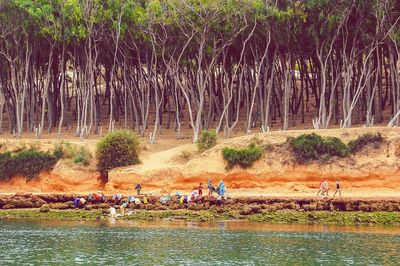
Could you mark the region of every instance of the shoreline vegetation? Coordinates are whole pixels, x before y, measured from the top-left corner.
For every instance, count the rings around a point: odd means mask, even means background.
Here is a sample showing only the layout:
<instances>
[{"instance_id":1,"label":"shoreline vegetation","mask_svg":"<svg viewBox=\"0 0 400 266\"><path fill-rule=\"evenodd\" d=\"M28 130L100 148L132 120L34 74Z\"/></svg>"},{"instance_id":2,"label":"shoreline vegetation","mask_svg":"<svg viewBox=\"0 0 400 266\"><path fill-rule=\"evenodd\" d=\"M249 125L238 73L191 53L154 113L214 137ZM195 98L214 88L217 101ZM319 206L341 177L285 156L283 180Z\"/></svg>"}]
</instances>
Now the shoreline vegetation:
<instances>
[{"instance_id":1,"label":"shoreline vegetation","mask_svg":"<svg viewBox=\"0 0 400 266\"><path fill-rule=\"evenodd\" d=\"M311 211L307 212L294 210L268 211L264 211L259 213L243 214L239 211L235 210L224 212L217 210L204 210L198 211L185 209L181 210L135 210L131 215L127 215L116 218L111 218L108 214L103 211L98 209L94 210L74 209L64 210L53 210L46 212L41 212L39 208L33 209L18 209L0 210L0 221L3 219L24 219L47 220L90 221L97 220L115 219L128 221L132 220L143 221L177 220L203 222L222 221L246 221L260 223L283 224L333 225L343 226L348 225L400 225L400 212L389 212L385 211L369 212L364 212L318 211Z\"/></svg>"},{"instance_id":2,"label":"shoreline vegetation","mask_svg":"<svg viewBox=\"0 0 400 266\"><path fill-rule=\"evenodd\" d=\"M286 224L315 224L338 225L400 225L400 199L380 199L328 198L324 199L312 197L308 198L283 198L251 197L229 198L220 202L213 198L205 198L189 204L181 204L172 197L171 201L165 204L160 203L159 197L149 195L148 204L138 204L130 203L125 210L125 215L116 218L122 220L144 220L148 221L169 220L204 221L241 220L255 222ZM34 195L30 194L17 194L13 195L0 195L0 219L16 218L21 219L95 220L101 220L108 219L110 206L118 209L119 205L114 203L111 198L99 203L88 202L81 208L76 208L72 201L77 195L53 194Z\"/></svg>"}]
</instances>

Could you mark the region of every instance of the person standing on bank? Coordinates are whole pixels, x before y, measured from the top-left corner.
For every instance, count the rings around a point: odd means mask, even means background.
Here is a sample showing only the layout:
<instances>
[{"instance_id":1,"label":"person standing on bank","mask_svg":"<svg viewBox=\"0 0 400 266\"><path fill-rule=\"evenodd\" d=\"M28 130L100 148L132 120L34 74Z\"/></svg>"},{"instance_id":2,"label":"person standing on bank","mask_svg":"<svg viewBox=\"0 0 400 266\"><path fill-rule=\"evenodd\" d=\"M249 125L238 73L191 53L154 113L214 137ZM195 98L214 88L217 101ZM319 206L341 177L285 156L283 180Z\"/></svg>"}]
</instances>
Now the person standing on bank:
<instances>
[{"instance_id":1,"label":"person standing on bank","mask_svg":"<svg viewBox=\"0 0 400 266\"><path fill-rule=\"evenodd\" d=\"M324 194L324 189L323 180L321 180L319 184L319 190L317 194L317 197L321 192L321 196L325 195Z\"/></svg>"},{"instance_id":2,"label":"person standing on bank","mask_svg":"<svg viewBox=\"0 0 400 266\"><path fill-rule=\"evenodd\" d=\"M212 194L213 190L212 182L211 179L208 179L208 197L210 198Z\"/></svg>"},{"instance_id":3,"label":"person standing on bank","mask_svg":"<svg viewBox=\"0 0 400 266\"><path fill-rule=\"evenodd\" d=\"M198 189L198 193L199 197L202 197L202 193L203 187L202 183L200 183Z\"/></svg>"},{"instance_id":4,"label":"person standing on bank","mask_svg":"<svg viewBox=\"0 0 400 266\"><path fill-rule=\"evenodd\" d=\"M136 192L137 190L137 195L141 195L140 194L142 187L140 184L137 184L135 187Z\"/></svg>"},{"instance_id":5,"label":"person standing on bank","mask_svg":"<svg viewBox=\"0 0 400 266\"><path fill-rule=\"evenodd\" d=\"M324 189L323 194L326 193L326 196L329 196L329 187L328 180L326 177L324 182L323 186L324 184Z\"/></svg>"},{"instance_id":6,"label":"person standing on bank","mask_svg":"<svg viewBox=\"0 0 400 266\"><path fill-rule=\"evenodd\" d=\"M339 193L340 198L341 196L341 192L340 179L337 179L336 184L336 190L333 196L334 197L335 196L338 191Z\"/></svg>"}]
</instances>

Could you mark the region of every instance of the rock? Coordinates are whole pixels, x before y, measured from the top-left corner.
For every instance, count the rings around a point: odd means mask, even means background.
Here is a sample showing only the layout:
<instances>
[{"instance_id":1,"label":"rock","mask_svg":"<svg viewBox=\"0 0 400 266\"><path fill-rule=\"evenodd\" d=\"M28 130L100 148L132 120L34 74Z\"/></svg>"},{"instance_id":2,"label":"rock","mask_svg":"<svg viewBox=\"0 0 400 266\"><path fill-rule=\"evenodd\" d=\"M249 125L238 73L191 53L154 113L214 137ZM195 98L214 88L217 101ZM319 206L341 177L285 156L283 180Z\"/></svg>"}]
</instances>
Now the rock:
<instances>
[{"instance_id":1,"label":"rock","mask_svg":"<svg viewBox=\"0 0 400 266\"><path fill-rule=\"evenodd\" d=\"M35 198L37 199L34 199L33 203L36 208L40 207L48 203L40 198Z\"/></svg>"},{"instance_id":2,"label":"rock","mask_svg":"<svg viewBox=\"0 0 400 266\"><path fill-rule=\"evenodd\" d=\"M245 206L239 213L242 215L249 215L257 213L260 213L261 208L259 207L261 206L255 205L251 205L249 206Z\"/></svg>"},{"instance_id":3,"label":"rock","mask_svg":"<svg viewBox=\"0 0 400 266\"><path fill-rule=\"evenodd\" d=\"M84 205L84 207L85 210L90 210L94 209L93 205L91 204L88 204Z\"/></svg>"},{"instance_id":4,"label":"rock","mask_svg":"<svg viewBox=\"0 0 400 266\"><path fill-rule=\"evenodd\" d=\"M22 199L13 199L5 202L7 206L8 205L13 205L15 209L16 208L32 208L34 207L34 203L30 201ZM4 209L4 206L3 207Z\"/></svg>"},{"instance_id":5,"label":"rock","mask_svg":"<svg viewBox=\"0 0 400 266\"><path fill-rule=\"evenodd\" d=\"M72 207L67 203L51 203L50 206L51 209L57 209L62 210L69 209Z\"/></svg>"},{"instance_id":6,"label":"rock","mask_svg":"<svg viewBox=\"0 0 400 266\"><path fill-rule=\"evenodd\" d=\"M106 203L101 203L97 205L98 207L99 208L104 209L108 209L110 206L110 204Z\"/></svg>"},{"instance_id":7,"label":"rock","mask_svg":"<svg viewBox=\"0 0 400 266\"><path fill-rule=\"evenodd\" d=\"M45 204L41 206L39 210L41 212L49 212L50 210L50 206L47 204Z\"/></svg>"}]
</instances>

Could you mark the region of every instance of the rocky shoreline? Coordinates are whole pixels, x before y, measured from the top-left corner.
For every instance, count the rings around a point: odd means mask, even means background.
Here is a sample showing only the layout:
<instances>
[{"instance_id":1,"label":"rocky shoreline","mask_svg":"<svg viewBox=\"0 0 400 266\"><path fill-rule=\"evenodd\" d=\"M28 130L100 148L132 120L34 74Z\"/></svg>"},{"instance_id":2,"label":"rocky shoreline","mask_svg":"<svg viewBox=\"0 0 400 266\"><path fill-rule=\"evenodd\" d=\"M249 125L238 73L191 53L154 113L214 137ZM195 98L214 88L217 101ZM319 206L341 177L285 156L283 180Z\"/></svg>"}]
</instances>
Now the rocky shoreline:
<instances>
[{"instance_id":1,"label":"rocky shoreline","mask_svg":"<svg viewBox=\"0 0 400 266\"><path fill-rule=\"evenodd\" d=\"M147 220L174 219L197 221L234 220L245 220L261 222L280 223L327 224L349 225L358 224L381 224L396 225L400 224L400 199L395 198L389 199L366 199L344 198L287 198L265 197L246 197L234 198L218 201L215 197L198 199L191 203L180 203L172 197L171 201L165 204L161 204L158 196L148 196L148 204L137 204L131 203L127 206L126 211L130 210L131 215L123 215L117 219ZM73 205L73 201L77 196L87 198L85 195L64 194L16 194L14 195L0 195L0 218L66 219L78 220L93 219L104 219L108 217L109 207L119 207L109 196L103 202L87 202L82 208L77 208ZM123 197L122 201L127 200Z\"/></svg>"},{"instance_id":2,"label":"rocky shoreline","mask_svg":"<svg viewBox=\"0 0 400 266\"><path fill-rule=\"evenodd\" d=\"M215 208L222 209L234 209L239 210L243 213L258 213L265 210L270 212L282 210L309 211L359 211L364 212L385 211L389 212L400 211L400 198L384 198L380 199L358 198L337 198L329 197L327 198L315 197L245 197L229 198L221 201L214 197L209 198L207 197L198 198L190 203L180 203L173 195L170 201L164 204L160 204L160 196L148 196L148 204L139 204L129 203L128 207L133 209L156 210L177 210L181 209L196 210L206 210ZM0 195L0 209L40 208L47 205L50 209L66 210L64 209L76 209L72 202L78 197L85 198L87 202L82 208L86 210L99 209L107 209L112 206L117 206L120 204L111 198L113 196L108 196L103 200L96 202L92 202L88 199L88 195L70 194L42 194L19 193L7 195L7 194ZM123 197L119 202L127 202L129 197ZM133 197L142 199L143 195Z\"/></svg>"}]
</instances>

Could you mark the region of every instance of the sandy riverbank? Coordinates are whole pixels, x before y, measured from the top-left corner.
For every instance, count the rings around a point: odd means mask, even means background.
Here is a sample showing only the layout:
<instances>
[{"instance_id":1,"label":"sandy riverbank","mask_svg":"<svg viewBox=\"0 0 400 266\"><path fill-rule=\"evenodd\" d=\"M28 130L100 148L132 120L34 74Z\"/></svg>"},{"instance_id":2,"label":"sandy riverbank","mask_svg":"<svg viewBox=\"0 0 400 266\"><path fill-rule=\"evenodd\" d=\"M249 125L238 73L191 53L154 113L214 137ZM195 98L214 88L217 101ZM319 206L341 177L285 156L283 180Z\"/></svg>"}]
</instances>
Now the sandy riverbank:
<instances>
[{"instance_id":1,"label":"sandy riverbank","mask_svg":"<svg viewBox=\"0 0 400 266\"><path fill-rule=\"evenodd\" d=\"M87 167L77 166L61 160L52 172L44 173L29 182L24 177L15 177L5 181L0 181L0 193L79 193L86 194L100 190L107 194L117 193L131 194L135 185L140 182L144 192L149 194L188 193L196 189L201 181L204 185L209 177L216 184L221 180L225 181L229 194L235 197L249 196L304 197L316 195L321 178L328 177L332 189L337 178L341 179L343 195L347 197L374 197L382 199L400 196L400 128L375 127L373 128L357 128L345 129L276 131L263 134L255 134L226 139L220 138L216 147L202 153L197 153L196 145L190 143L189 139L178 140L166 137L153 145L147 144L145 139L141 139L142 143L141 164L116 169L110 172L108 182L104 184L100 182L94 161ZM301 165L295 162L292 155L285 142L288 137L316 131L319 135L339 137L346 143L365 133L381 133L387 141L379 147L366 147L359 153L346 158L332 158L324 163L318 162ZM248 145L252 140L267 148L263 157L247 170L237 167L228 170L221 154L222 147L242 147ZM74 144L87 146L94 154L97 139L92 139L82 142L71 140ZM57 140L39 140L42 147L52 147ZM13 143L35 141L37 140L8 140Z\"/></svg>"}]
</instances>

